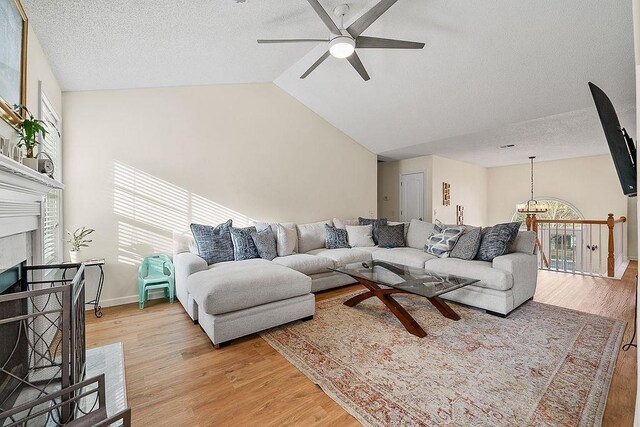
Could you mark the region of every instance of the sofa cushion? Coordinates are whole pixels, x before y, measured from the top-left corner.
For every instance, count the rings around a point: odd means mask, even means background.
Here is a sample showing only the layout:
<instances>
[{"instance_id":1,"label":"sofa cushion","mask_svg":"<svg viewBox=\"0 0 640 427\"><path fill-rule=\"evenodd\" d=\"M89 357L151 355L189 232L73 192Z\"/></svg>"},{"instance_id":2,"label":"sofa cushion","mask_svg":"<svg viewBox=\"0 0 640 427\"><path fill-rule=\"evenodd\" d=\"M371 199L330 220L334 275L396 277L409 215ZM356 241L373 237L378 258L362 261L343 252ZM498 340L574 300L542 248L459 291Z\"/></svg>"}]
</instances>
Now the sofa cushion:
<instances>
[{"instance_id":1,"label":"sofa cushion","mask_svg":"<svg viewBox=\"0 0 640 427\"><path fill-rule=\"evenodd\" d=\"M530 254L535 254L536 238L536 233L533 231L519 231L510 249L509 253L516 252Z\"/></svg>"},{"instance_id":2,"label":"sofa cushion","mask_svg":"<svg viewBox=\"0 0 640 427\"><path fill-rule=\"evenodd\" d=\"M326 239L325 246L329 249L350 248L348 241L348 235L346 230L338 228L325 224L325 233Z\"/></svg>"},{"instance_id":3,"label":"sofa cushion","mask_svg":"<svg viewBox=\"0 0 640 427\"><path fill-rule=\"evenodd\" d=\"M207 225L197 224L191 224L190 227L197 245L198 255L204 259L209 264L234 260L234 250L233 243L231 238L230 229L232 225L231 219L226 222L215 227Z\"/></svg>"},{"instance_id":4,"label":"sofa cushion","mask_svg":"<svg viewBox=\"0 0 640 427\"><path fill-rule=\"evenodd\" d=\"M277 224L276 241L277 239L277 252L278 256L287 256L298 252L298 239L297 228L295 224Z\"/></svg>"},{"instance_id":5,"label":"sofa cushion","mask_svg":"<svg viewBox=\"0 0 640 427\"><path fill-rule=\"evenodd\" d=\"M306 224L297 224L298 240L298 252L305 253L315 249L324 248L325 246L325 224L333 225L331 220L330 220Z\"/></svg>"},{"instance_id":6,"label":"sofa cushion","mask_svg":"<svg viewBox=\"0 0 640 427\"><path fill-rule=\"evenodd\" d=\"M366 262L370 262L372 259L371 253L357 249L346 249L319 249L309 252L309 254L330 259L334 261L336 266L343 266L351 263Z\"/></svg>"},{"instance_id":7,"label":"sofa cushion","mask_svg":"<svg viewBox=\"0 0 640 427\"><path fill-rule=\"evenodd\" d=\"M450 274L479 280L481 281L472 285L502 291L510 290L513 286L513 276L508 272L500 269L494 268L490 262L474 260L470 261L453 258L436 258L428 261L425 265L426 270L446 274Z\"/></svg>"},{"instance_id":8,"label":"sofa cushion","mask_svg":"<svg viewBox=\"0 0 640 427\"><path fill-rule=\"evenodd\" d=\"M207 270L192 274L187 280L187 289L197 303L200 310L212 315L226 313L308 294L311 288L311 279L305 275L272 262L257 258L248 260L219 263L214 265Z\"/></svg>"},{"instance_id":9,"label":"sofa cushion","mask_svg":"<svg viewBox=\"0 0 640 427\"><path fill-rule=\"evenodd\" d=\"M274 258L273 262L292 269L304 274L309 275L327 272L329 268L333 268L335 265L331 259L324 257L319 257L308 254L295 254L287 256Z\"/></svg>"},{"instance_id":10,"label":"sofa cushion","mask_svg":"<svg viewBox=\"0 0 640 427\"><path fill-rule=\"evenodd\" d=\"M426 261L436 258L436 257L421 250L407 247L402 247L398 248L392 248L390 249L380 248L372 253L372 259L375 261L382 261L405 265L417 268L424 268Z\"/></svg>"},{"instance_id":11,"label":"sofa cushion","mask_svg":"<svg viewBox=\"0 0 640 427\"><path fill-rule=\"evenodd\" d=\"M423 249L427 243L429 237L433 232L434 224L422 221L416 219L412 219L409 225L406 238L406 246L417 249L423 250Z\"/></svg>"},{"instance_id":12,"label":"sofa cushion","mask_svg":"<svg viewBox=\"0 0 640 427\"><path fill-rule=\"evenodd\" d=\"M372 247L376 245L373 239L373 225L353 226L347 225L346 228L348 235L348 239L350 247Z\"/></svg>"}]
</instances>

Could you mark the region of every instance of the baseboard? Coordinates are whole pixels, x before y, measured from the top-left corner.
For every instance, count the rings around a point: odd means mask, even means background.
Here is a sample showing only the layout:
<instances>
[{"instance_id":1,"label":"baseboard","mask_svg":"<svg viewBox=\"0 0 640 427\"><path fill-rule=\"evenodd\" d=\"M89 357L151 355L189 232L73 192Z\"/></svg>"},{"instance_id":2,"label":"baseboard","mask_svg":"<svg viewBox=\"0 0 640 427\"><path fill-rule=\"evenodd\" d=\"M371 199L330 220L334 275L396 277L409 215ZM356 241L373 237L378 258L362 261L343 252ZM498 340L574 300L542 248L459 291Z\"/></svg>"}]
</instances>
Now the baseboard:
<instances>
[{"instance_id":1,"label":"baseboard","mask_svg":"<svg viewBox=\"0 0 640 427\"><path fill-rule=\"evenodd\" d=\"M107 299L100 299L100 307L110 307L128 304L137 303L139 299L137 293L136 295ZM151 300L164 298L164 290L155 290L150 292L149 291L148 299ZM87 305L85 310L93 310L93 305Z\"/></svg>"}]
</instances>

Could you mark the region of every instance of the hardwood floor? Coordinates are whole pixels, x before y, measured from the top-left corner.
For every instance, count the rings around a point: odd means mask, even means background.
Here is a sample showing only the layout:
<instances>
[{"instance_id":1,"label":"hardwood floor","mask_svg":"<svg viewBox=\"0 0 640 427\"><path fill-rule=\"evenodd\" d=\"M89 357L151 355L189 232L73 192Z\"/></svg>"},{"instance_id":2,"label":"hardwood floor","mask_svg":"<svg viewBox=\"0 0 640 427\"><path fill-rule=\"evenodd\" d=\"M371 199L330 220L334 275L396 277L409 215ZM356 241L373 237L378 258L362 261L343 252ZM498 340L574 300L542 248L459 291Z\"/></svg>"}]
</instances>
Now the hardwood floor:
<instances>
[{"instance_id":1,"label":"hardwood floor","mask_svg":"<svg viewBox=\"0 0 640 427\"><path fill-rule=\"evenodd\" d=\"M152 301L141 311L136 304L104 309L104 318L97 319L87 311L87 341L90 348L120 341L124 343L128 403L132 407L133 425L175 426L244 425L358 425L360 424L258 336L253 335L216 350L200 327L193 324L178 302L172 305L159 301ZM634 283L638 263L632 263L621 281L545 272L540 272L536 301L625 320L629 322L623 343L631 338L634 310ZM632 426L636 389L636 366L637 350L633 348L627 352L620 352L607 402L603 426ZM317 294L318 301L360 288L353 286Z\"/></svg>"}]
</instances>

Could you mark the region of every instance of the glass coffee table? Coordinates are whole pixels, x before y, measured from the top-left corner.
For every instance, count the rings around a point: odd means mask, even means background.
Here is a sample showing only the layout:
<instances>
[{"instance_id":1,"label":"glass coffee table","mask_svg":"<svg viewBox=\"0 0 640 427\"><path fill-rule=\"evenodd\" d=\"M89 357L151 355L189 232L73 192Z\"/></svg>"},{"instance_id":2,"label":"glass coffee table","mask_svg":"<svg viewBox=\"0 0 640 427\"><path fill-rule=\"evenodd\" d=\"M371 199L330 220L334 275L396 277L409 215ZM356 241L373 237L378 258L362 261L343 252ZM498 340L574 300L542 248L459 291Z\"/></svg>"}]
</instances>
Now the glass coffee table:
<instances>
[{"instance_id":1,"label":"glass coffee table","mask_svg":"<svg viewBox=\"0 0 640 427\"><path fill-rule=\"evenodd\" d=\"M409 333L422 338L426 336L426 332L405 309L391 295L401 293L418 295L424 297L445 317L456 321L460 319L459 315L443 300L438 296L477 282L479 280L451 275L434 273L421 269L398 264L376 261L370 262L349 264L343 267L330 268L330 270L348 275L367 288L367 291L357 295L344 302L347 306L352 307L365 300L374 296L380 299L398 319Z\"/></svg>"}]
</instances>

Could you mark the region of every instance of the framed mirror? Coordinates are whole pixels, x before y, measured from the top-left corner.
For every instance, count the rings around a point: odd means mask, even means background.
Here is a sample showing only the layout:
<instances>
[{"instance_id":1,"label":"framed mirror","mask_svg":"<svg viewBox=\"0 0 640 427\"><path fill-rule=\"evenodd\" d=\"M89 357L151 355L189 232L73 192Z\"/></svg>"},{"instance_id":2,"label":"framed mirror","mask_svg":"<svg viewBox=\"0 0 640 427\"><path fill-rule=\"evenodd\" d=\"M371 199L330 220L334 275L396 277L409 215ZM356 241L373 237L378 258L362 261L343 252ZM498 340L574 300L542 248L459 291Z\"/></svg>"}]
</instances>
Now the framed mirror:
<instances>
[{"instance_id":1,"label":"framed mirror","mask_svg":"<svg viewBox=\"0 0 640 427\"><path fill-rule=\"evenodd\" d=\"M27 51L28 21L20 0L0 0L0 116L11 125L16 126L22 122L21 113L13 110L13 105L19 104L26 105L26 81Z\"/></svg>"}]
</instances>

